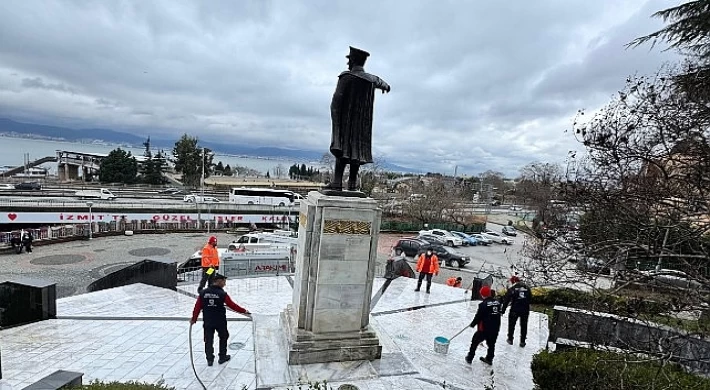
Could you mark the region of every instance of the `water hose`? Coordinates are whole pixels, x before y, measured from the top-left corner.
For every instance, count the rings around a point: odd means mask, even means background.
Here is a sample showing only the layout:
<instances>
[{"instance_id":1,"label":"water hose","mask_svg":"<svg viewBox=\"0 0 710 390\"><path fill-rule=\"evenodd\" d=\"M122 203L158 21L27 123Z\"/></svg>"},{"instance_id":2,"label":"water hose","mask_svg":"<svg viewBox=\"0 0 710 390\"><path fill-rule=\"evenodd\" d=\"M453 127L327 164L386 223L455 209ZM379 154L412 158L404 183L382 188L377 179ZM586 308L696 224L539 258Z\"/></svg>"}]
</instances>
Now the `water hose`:
<instances>
[{"instance_id":1,"label":"water hose","mask_svg":"<svg viewBox=\"0 0 710 390\"><path fill-rule=\"evenodd\" d=\"M200 385L202 386L203 390L207 390L206 386L205 385L201 380L198 375L195 367L193 353L192 333L192 329L193 325L191 322L189 329L189 351L192 369L195 376Z\"/></svg>"}]
</instances>

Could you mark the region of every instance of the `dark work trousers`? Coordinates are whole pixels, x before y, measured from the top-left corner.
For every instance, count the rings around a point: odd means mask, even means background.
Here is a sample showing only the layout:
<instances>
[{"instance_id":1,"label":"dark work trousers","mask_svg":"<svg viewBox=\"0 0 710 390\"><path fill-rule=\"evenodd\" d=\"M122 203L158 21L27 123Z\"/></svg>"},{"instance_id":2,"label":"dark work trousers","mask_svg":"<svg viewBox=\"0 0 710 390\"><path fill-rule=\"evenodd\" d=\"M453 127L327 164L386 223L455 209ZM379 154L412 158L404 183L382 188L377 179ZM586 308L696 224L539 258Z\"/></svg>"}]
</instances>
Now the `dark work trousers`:
<instances>
[{"instance_id":1,"label":"dark work trousers","mask_svg":"<svg viewBox=\"0 0 710 390\"><path fill-rule=\"evenodd\" d=\"M229 335L226 322L217 326L209 324L204 324L204 336L206 357L208 361L214 361L214 333L217 332L219 339L219 357L222 358L226 357L227 351L228 339Z\"/></svg>"},{"instance_id":2,"label":"dark work trousers","mask_svg":"<svg viewBox=\"0 0 710 390\"><path fill-rule=\"evenodd\" d=\"M215 274L219 267L212 267L216 270L211 274L213 275L208 275L207 272L210 269L202 267L202 275L198 288L198 293L202 291L204 289L205 285L210 285Z\"/></svg>"},{"instance_id":3,"label":"dark work trousers","mask_svg":"<svg viewBox=\"0 0 710 390\"><path fill-rule=\"evenodd\" d=\"M427 292L430 291L431 286L432 282L432 278L433 274L429 273L420 272L418 280L417 289L418 290L420 289L424 278L426 275L427 283Z\"/></svg>"},{"instance_id":4,"label":"dark work trousers","mask_svg":"<svg viewBox=\"0 0 710 390\"><path fill-rule=\"evenodd\" d=\"M514 335L515 327L517 320L520 319L520 341L525 342L527 334L527 329L528 323L529 313L519 313L511 310L509 314L508 323L508 340L512 340Z\"/></svg>"},{"instance_id":5,"label":"dark work trousers","mask_svg":"<svg viewBox=\"0 0 710 390\"><path fill-rule=\"evenodd\" d=\"M476 331L472 338L470 349L466 358L468 360L473 360L477 347L478 349L479 344L485 341L487 345L487 349L486 360L492 361L494 357L496 340L498 335L496 334L489 334L480 331Z\"/></svg>"}]
</instances>

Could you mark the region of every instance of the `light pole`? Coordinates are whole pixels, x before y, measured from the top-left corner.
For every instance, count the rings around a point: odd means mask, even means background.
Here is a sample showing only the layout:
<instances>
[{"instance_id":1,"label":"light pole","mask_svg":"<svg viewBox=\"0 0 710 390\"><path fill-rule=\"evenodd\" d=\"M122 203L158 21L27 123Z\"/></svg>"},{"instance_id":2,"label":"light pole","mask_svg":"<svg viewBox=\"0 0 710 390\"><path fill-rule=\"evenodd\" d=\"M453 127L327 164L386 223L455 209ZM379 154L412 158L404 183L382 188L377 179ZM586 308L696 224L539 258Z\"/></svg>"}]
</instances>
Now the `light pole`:
<instances>
[{"instance_id":1,"label":"light pole","mask_svg":"<svg viewBox=\"0 0 710 390\"><path fill-rule=\"evenodd\" d=\"M291 231L290 222L291 208L292 210L293 203L291 203L288 205L288 209L287 224L288 228L285 230Z\"/></svg>"},{"instance_id":2,"label":"light pole","mask_svg":"<svg viewBox=\"0 0 710 390\"><path fill-rule=\"evenodd\" d=\"M201 184L201 197L204 198L204 190L205 170L205 160L206 158L205 149L203 146L202 151L202 165Z\"/></svg>"},{"instance_id":3,"label":"light pole","mask_svg":"<svg viewBox=\"0 0 710 390\"><path fill-rule=\"evenodd\" d=\"M92 210L93 202L89 201L87 201L86 204L88 206L89 210L89 240L92 240L93 220Z\"/></svg>"},{"instance_id":4,"label":"light pole","mask_svg":"<svg viewBox=\"0 0 710 390\"><path fill-rule=\"evenodd\" d=\"M210 204L207 205L208 209L208 214L206 224L207 222L207 233L209 236L210 231L210 227L211 209Z\"/></svg>"}]
</instances>

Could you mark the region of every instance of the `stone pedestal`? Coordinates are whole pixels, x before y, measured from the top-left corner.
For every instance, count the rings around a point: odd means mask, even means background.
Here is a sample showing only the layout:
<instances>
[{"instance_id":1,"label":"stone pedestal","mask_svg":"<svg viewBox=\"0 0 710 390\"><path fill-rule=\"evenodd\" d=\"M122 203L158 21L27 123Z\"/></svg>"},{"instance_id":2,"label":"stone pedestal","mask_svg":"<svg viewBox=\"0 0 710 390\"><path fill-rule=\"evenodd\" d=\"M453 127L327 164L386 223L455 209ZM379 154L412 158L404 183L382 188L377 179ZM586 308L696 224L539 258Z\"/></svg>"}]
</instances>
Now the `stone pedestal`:
<instances>
[{"instance_id":1,"label":"stone pedestal","mask_svg":"<svg viewBox=\"0 0 710 390\"><path fill-rule=\"evenodd\" d=\"M372 360L381 358L382 348L376 335L369 325L369 319L381 212L373 199L327 196L317 192L310 192L307 199L300 204L299 240L294 281L293 301L281 315L281 325L285 332L288 345L288 363L292 365L357 360Z\"/></svg>"}]
</instances>

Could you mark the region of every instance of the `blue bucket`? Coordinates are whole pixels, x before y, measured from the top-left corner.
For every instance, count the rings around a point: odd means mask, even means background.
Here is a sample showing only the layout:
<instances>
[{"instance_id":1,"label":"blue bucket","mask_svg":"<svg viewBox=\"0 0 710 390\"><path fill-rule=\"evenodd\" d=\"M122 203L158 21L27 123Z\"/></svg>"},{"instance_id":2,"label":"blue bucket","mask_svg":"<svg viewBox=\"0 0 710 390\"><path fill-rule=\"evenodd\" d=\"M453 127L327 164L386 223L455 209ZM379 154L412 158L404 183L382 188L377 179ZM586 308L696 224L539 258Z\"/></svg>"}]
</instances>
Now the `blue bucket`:
<instances>
[{"instance_id":1,"label":"blue bucket","mask_svg":"<svg viewBox=\"0 0 710 390\"><path fill-rule=\"evenodd\" d=\"M435 352L442 354L447 354L450 342L448 338L440 336L439 336L435 338L434 343L434 348Z\"/></svg>"}]
</instances>

